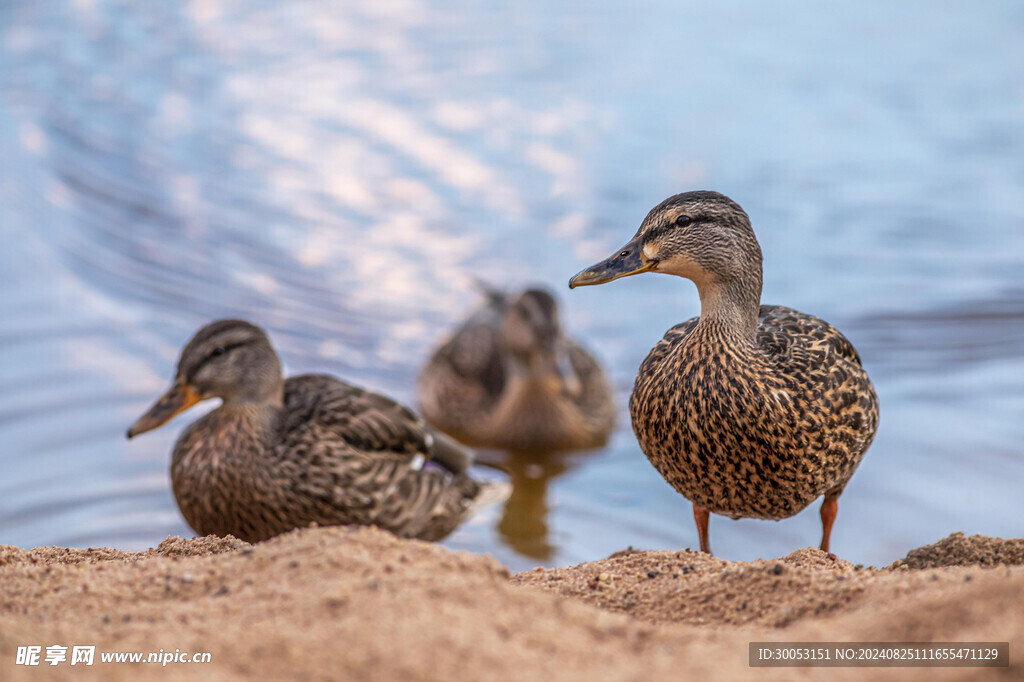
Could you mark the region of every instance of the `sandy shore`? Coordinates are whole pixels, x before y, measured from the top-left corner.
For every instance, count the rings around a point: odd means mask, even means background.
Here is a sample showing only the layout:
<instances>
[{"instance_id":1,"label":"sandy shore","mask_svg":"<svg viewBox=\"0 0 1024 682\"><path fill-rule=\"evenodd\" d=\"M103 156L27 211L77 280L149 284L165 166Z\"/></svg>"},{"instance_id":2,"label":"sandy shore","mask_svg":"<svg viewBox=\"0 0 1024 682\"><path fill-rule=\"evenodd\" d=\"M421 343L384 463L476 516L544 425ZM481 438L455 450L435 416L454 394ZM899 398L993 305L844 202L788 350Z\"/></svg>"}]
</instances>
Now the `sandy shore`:
<instances>
[{"instance_id":1,"label":"sandy shore","mask_svg":"<svg viewBox=\"0 0 1024 682\"><path fill-rule=\"evenodd\" d=\"M733 563L687 551L633 552L570 568L532 571L514 576L492 559L398 538L374 529L325 528L297 531L254 546L229 538L169 539L148 552L0 547L0 679L186 679L518 680L795 679L1024 679L1024 542L955 534L884 569L858 567L812 548L777 559ZM930 668L817 669L748 667L748 641L1010 641L1010 669ZM211 663L121 664L68 665L28 667L14 665L18 645L94 645L101 651L164 651L211 652Z\"/></svg>"}]
</instances>

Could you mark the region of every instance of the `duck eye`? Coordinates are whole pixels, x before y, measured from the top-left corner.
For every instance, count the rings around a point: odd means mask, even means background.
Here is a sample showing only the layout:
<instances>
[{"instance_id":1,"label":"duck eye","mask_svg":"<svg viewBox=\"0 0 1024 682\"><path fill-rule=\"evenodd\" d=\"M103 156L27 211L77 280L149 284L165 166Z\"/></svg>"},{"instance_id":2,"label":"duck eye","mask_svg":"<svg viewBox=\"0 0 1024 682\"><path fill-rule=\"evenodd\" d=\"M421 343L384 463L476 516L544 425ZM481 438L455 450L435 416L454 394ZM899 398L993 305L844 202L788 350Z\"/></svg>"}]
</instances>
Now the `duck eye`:
<instances>
[{"instance_id":1,"label":"duck eye","mask_svg":"<svg viewBox=\"0 0 1024 682\"><path fill-rule=\"evenodd\" d=\"M619 255L619 257L624 257L629 255L629 251L627 250L623 250Z\"/></svg>"},{"instance_id":2,"label":"duck eye","mask_svg":"<svg viewBox=\"0 0 1024 682\"><path fill-rule=\"evenodd\" d=\"M684 226L693 221L689 216L685 215L678 215L675 220L675 224L678 226Z\"/></svg>"},{"instance_id":3,"label":"duck eye","mask_svg":"<svg viewBox=\"0 0 1024 682\"><path fill-rule=\"evenodd\" d=\"M214 348L210 355L213 356L213 357L223 355L226 351L225 347L219 346L215 348Z\"/></svg>"}]
</instances>

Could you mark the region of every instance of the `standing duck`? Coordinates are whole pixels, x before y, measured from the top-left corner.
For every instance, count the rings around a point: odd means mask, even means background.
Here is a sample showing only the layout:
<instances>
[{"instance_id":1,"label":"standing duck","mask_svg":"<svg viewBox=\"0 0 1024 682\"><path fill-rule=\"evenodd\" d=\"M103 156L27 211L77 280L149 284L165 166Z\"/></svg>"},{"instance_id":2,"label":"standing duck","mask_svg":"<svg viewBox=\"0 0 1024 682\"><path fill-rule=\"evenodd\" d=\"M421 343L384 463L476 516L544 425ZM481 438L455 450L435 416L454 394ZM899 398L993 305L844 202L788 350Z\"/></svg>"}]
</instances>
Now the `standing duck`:
<instances>
[{"instance_id":1,"label":"standing duck","mask_svg":"<svg viewBox=\"0 0 1024 682\"><path fill-rule=\"evenodd\" d=\"M521 452L568 450L598 447L605 443L614 421L612 393L599 363L585 350L561 331L555 299L547 291L531 288L513 296L486 289L487 301L432 356L419 378L418 405L428 422L467 444Z\"/></svg>"},{"instance_id":2,"label":"standing duck","mask_svg":"<svg viewBox=\"0 0 1024 682\"><path fill-rule=\"evenodd\" d=\"M762 253L746 213L735 202L719 193L698 190L673 196L651 210L630 242L612 256L571 278L570 287L601 284L621 277L646 272L659 272L688 278L698 286L702 314L672 328L650 352L639 369L629 405L633 428L644 454L669 483L692 502L702 552L709 552L708 514L779 520L796 514L823 494L821 550L829 551L831 529L837 513L837 501L873 439L879 419L878 398L853 346L838 330L819 318L786 307L759 305L762 288Z\"/></svg>"},{"instance_id":3,"label":"standing duck","mask_svg":"<svg viewBox=\"0 0 1024 682\"><path fill-rule=\"evenodd\" d=\"M264 331L243 320L218 320L200 329L182 351L173 385L127 432L129 438L158 427L199 401L219 397L223 404L187 427L178 439L172 455L171 474L175 498L186 521L198 534L232 535L253 543L308 525L374 524L400 536L435 541L447 536L479 506L501 500L507 486L476 482L466 473L472 457L457 444L431 430L411 411L388 398L325 375L306 375L283 379L279 359Z\"/></svg>"}]
</instances>

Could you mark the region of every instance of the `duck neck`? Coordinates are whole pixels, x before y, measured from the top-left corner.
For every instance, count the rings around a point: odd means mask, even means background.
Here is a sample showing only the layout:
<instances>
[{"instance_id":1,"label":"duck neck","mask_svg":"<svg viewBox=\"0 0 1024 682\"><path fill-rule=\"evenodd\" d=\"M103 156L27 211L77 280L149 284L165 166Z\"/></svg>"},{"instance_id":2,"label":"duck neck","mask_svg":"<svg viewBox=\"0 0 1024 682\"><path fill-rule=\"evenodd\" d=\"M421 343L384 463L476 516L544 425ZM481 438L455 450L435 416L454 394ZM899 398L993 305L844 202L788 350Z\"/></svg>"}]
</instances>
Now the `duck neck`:
<instances>
[{"instance_id":1,"label":"duck neck","mask_svg":"<svg viewBox=\"0 0 1024 682\"><path fill-rule=\"evenodd\" d=\"M279 369L276 373L262 372L258 368L249 375L250 379L219 394L224 405L257 405L271 407L282 408L284 403L284 381Z\"/></svg>"},{"instance_id":2,"label":"duck neck","mask_svg":"<svg viewBox=\"0 0 1024 682\"><path fill-rule=\"evenodd\" d=\"M221 407L217 411L226 419L238 422L246 427L268 432L275 430L284 409L284 393L283 380L280 380L271 392L256 399L236 396L223 400Z\"/></svg>"},{"instance_id":3,"label":"duck neck","mask_svg":"<svg viewBox=\"0 0 1024 682\"><path fill-rule=\"evenodd\" d=\"M755 341L759 314L762 279L760 270L743 277L723 281L710 279L697 283L701 304L701 313L698 327L707 332L726 338L739 345L753 345Z\"/></svg>"}]
</instances>

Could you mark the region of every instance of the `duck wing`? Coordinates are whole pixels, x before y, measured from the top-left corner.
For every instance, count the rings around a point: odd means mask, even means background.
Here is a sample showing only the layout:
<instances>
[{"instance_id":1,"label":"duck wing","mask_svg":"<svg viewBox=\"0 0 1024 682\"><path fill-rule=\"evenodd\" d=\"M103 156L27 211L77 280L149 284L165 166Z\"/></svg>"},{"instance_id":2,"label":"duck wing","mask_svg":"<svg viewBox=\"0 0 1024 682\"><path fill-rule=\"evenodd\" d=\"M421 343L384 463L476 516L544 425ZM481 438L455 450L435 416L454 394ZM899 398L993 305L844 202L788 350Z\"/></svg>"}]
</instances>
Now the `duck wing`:
<instances>
[{"instance_id":1,"label":"duck wing","mask_svg":"<svg viewBox=\"0 0 1024 682\"><path fill-rule=\"evenodd\" d=\"M464 473L473 460L470 453L449 438L436 432L407 407L383 395L354 386L328 375L304 375L287 380L285 386L285 404L288 422L285 429L298 428L315 424L318 429L326 432L358 451L403 459L412 459L418 456L433 460L453 474Z\"/></svg>"},{"instance_id":2,"label":"duck wing","mask_svg":"<svg viewBox=\"0 0 1024 682\"><path fill-rule=\"evenodd\" d=\"M291 468L288 476L298 493L311 506L305 515L323 525L343 523L375 524L404 537L437 540L448 534L477 507L477 498L488 485L475 482L464 472L472 460L470 454L448 438L440 438L409 409L385 396L351 385L327 375L303 375L285 381L285 421L283 425L282 466ZM442 466L424 466L429 459Z\"/></svg>"},{"instance_id":3,"label":"duck wing","mask_svg":"<svg viewBox=\"0 0 1024 682\"><path fill-rule=\"evenodd\" d=\"M488 324L475 324L461 329L450 341L442 346L435 355L435 361L447 365L457 380L475 384L482 397L493 400L502 393L505 383L505 372L502 357L503 346L497 329Z\"/></svg>"},{"instance_id":4,"label":"duck wing","mask_svg":"<svg viewBox=\"0 0 1024 682\"><path fill-rule=\"evenodd\" d=\"M463 438L475 433L505 389L506 377L502 343L497 329L489 317L465 324L454 336L435 351L418 379L417 403L422 413L431 424L444 431Z\"/></svg>"},{"instance_id":5,"label":"duck wing","mask_svg":"<svg viewBox=\"0 0 1024 682\"><path fill-rule=\"evenodd\" d=\"M770 305L762 305L759 312L757 345L776 358L791 357L795 351L801 351L824 353L823 358L830 358L834 362L837 356L853 363L858 367L862 367L860 357L854 346L839 330L820 318L784 306Z\"/></svg>"},{"instance_id":6,"label":"duck wing","mask_svg":"<svg viewBox=\"0 0 1024 682\"><path fill-rule=\"evenodd\" d=\"M817 317L782 306L761 306L757 343L778 370L776 374L792 387L791 394L807 407L800 413L808 444L844 464L843 471L837 478L836 489L841 491L875 436L879 419L879 401L873 386L852 343L832 325Z\"/></svg>"}]
</instances>

